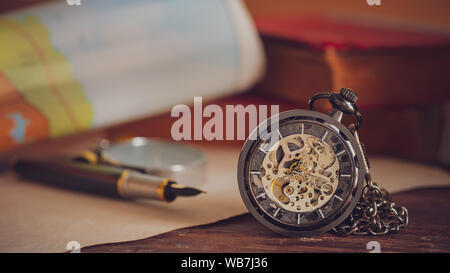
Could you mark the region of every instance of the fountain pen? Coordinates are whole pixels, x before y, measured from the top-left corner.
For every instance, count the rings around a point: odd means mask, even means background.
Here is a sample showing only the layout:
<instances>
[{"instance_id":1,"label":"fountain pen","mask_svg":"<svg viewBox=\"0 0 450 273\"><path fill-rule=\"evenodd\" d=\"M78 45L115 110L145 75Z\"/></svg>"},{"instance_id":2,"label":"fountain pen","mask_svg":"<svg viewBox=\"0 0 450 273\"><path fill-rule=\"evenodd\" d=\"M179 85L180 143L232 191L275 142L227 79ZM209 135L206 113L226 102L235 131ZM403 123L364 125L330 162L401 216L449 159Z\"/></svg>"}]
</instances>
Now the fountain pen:
<instances>
[{"instance_id":1,"label":"fountain pen","mask_svg":"<svg viewBox=\"0 0 450 273\"><path fill-rule=\"evenodd\" d=\"M116 198L133 199L153 199L168 202L174 201L179 196L194 196L204 192L194 188L182 186L169 179L146 174L135 170L122 168L113 166L89 164L70 160L53 160L31 159L17 159L13 165L13 168L18 175L25 179L39 182L45 184L95 194Z\"/></svg>"}]
</instances>

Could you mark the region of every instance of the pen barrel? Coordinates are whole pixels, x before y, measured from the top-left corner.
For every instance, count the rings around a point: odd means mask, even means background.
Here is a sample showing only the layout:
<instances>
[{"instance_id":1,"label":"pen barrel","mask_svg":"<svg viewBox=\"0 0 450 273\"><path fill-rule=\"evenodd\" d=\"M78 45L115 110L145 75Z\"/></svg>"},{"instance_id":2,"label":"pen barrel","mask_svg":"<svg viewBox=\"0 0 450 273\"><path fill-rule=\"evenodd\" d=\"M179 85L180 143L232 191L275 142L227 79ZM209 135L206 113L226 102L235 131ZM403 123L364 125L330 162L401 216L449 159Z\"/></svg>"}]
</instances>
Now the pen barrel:
<instances>
[{"instance_id":1,"label":"pen barrel","mask_svg":"<svg viewBox=\"0 0 450 273\"><path fill-rule=\"evenodd\" d=\"M167 179L145 174L135 171L112 166L90 164L67 160L59 161L53 160L49 161L45 161L29 159L20 159L14 165L15 170L22 178L40 182L40 183L95 194L117 198L136 199L140 198L147 199L154 199L169 202L173 201L177 197L169 187L176 183Z\"/></svg>"},{"instance_id":2,"label":"pen barrel","mask_svg":"<svg viewBox=\"0 0 450 273\"><path fill-rule=\"evenodd\" d=\"M26 179L41 182L39 183L95 194L117 198L121 197L117 187L118 183L125 170L107 166L93 165L65 160L61 161L52 160L50 161L44 161L29 159L19 159L14 165L14 169L21 177Z\"/></svg>"}]
</instances>

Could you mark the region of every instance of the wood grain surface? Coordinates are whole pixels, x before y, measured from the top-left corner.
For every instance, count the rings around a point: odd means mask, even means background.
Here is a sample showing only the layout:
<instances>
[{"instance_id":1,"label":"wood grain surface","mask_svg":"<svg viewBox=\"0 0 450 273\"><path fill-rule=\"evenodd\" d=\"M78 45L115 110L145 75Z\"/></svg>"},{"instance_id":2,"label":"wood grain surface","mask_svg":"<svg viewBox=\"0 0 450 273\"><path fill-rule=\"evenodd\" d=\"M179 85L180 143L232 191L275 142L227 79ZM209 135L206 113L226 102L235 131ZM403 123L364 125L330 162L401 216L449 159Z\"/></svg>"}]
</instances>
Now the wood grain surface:
<instances>
[{"instance_id":1,"label":"wood grain surface","mask_svg":"<svg viewBox=\"0 0 450 273\"><path fill-rule=\"evenodd\" d=\"M450 239L449 235L450 213L449 201L450 197L450 188L434 188L430 189L418 189L392 195L395 202L408 208L410 216L410 223L407 228L396 234L380 236L354 236L340 237L330 233L308 238L288 238L280 236L266 229L249 214L244 214L211 224L180 229L149 238L130 242L107 244L83 248L81 252L274 252L278 253L283 252L368 252L367 243L371 241L379 241L381 248L381 252L450 252Z\"/></svg>"}]
</instances>

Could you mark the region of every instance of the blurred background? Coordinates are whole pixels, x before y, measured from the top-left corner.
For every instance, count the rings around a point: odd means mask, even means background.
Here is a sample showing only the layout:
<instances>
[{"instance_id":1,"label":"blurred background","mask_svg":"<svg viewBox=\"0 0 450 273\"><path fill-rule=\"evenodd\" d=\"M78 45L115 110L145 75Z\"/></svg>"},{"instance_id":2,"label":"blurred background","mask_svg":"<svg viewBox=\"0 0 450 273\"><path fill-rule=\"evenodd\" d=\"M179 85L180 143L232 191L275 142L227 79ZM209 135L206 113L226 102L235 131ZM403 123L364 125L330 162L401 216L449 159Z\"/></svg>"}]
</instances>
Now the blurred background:
<instances>
[{"instance_id":1,"label":"blurred background","mask_svg":"<svg viewBox=\"0 0 450 273\"><path fill-rule=\"evenodd\" d=\"M203 109L209 104L218 104L224 112L227 105L280 105L280 110L307 109L308 98L319 92L338 92L342 87L354 89L359 95L358 106L364 120L359 136L368 151L375 181L392 193L401 192L399 202L411 208L412 230L418 238L403 247L413 252L416 246L428 251L432 237L436 242L434 249L445 243L448 228L444 203L448 203L446 190L411 192L411 188L449 185L450 148L450 1L444 0L158 0L1 0L0 5L0 172L0 251L65 251L66 243L75 239L83 246L140 239L183 227L209 223L246 212L236 181L236 167L243 140L184 140L180 142L196 148L201 160L196 161L172 142L171 130L178 117L171 117L171 108L182 103L192 108L195 96L203 98ZM30 183L7 169L14 159L30 156L35 157L62 156L60 160L83 156L85 162L101 164L143 164L146 169L152 160L161 165L148 167L153 173L164 166L186 180L181 183L198 183L208 194L175 202L169 206L112 200ZM137 154L117 151L127 159L108 158L108 145L137 136L161 139L171 142L149 152L142 149L143 139L131 143ZM318 111L327 112L331 106L324 103L317 106ZM274 245L280 246L280 238L274 236ZM71 180L59 173L62 182ZM213 128L227 133L225 123L223 128ZM345 118L345 125L354 121L350 118ZM212 118L203 117L203 125ZM399 246L404 239L397 237ZM410 242L411 233L405 233Z\"/></svg>"},{"instance_id":2,"label":"blurred background","mask_svg":"<svg viewBox=\"0 0 450 273\"><path fill-rule=\"evenodd\" d=\"M72 69L78 83L69 88L83 90L91 103L103 95L101 111L82 102L73 107L75 113L65 121L57 121L44 132L40 129L28 130L37 134L12 139L11 134L17 133L17 122L25 122L18 116L11 116L9 109L20 109L10 106L18 99L11 99L11 90L18 87L11 76L0 77L0 111L6 118L0 119L3 158L22 150L35 150L35 143L54 145L94 135L115 139L137 136L171 138L170 129L176 119L170 117L170 107L179 103L192 104L192 96L204 96L204 103L227 104L279 104L281 111L298 108L306 108L309 97L318 92L338 91L342 87L352 88L359 93L359 106L364 118L364 124L360 134L370 154L386 155L446 167L450 166L450 28L450 2L443 0L422 1L418 0L381 0L381 5L370 5L364 0L278 0L245 0L242 6L227 7L227 14L236 19L230 23L218 5L192 2L192 17L180 18L178 23L169 20L165 28L170 32L161 32L162 26L146 20L159 18L149 11L155 11L156 1L113 1L114 10L103 6L92 9L88 4L96 1L81 1L81 7L69 6L64 1L4 0L0 4L0 11L5 18L19 18L27 29L27 13L44 19L54 46L69 60L70 67L57 66L58 71ZM159 58L137 58L133 63L126 60L128 52L143 50L146 44L132 26L120 28L111 36L115 44L101 48L89 47L97 29L86 29L76 33L69 30L64 34L63 27L85 26L83 22L89 21L102 23L115 14L121 14L118 20L129 22L134 20L142 25L141 31L155 31L158 35L155 42L162 41L157 49ZM16 72L23 77L32 72L18 72L4 41L12 39L5 27L0 32L3 55L10 55L0 58L4 74ZM48 126L45 114L41 119L36 118L46 105L40 105L37 111L29 110L39 128ZM242 141L211 141L218 145L241 145ZM121 102L131 100L125 96L141 89L134 96L136 100L117 108ZM111 85L91 84L92 78L110 81ZM103 54L103 60L111 60L111 66L106 62L103 67L94 59ZM64 128L71 120L78 120L78 129ZM156 78L145 82L138 78L148 72ZM212 15L201 17L200 21L189 24L196 13ZM122 96L106 92L105 88L123 90ZM132 6L149 10L133 15ZM31 36L39 35L39 31L30 26ZM68 96L61 82L62 97ZM27 58L26 51L19 54L19 58ZM191 66L194 52L197 66ZM84 101L79 96L67 100ZM199 71L188 76L185 71ZM59 138L56 142L45 140L49 138ZM179 24L186 26L173 32ZM327 111L327 105L322 105L320 110ZM200 55L205 58L202 62L197 62ZM64 23L59 29L57 19ZM188 61L180 65L180 58ZM84 74L76 70L92 72ZM114 63L111 59L122 59ZM43 152L49 148L38 148ZM7 21L3 26L11 26Z\"/></svg>"}]
</instances>

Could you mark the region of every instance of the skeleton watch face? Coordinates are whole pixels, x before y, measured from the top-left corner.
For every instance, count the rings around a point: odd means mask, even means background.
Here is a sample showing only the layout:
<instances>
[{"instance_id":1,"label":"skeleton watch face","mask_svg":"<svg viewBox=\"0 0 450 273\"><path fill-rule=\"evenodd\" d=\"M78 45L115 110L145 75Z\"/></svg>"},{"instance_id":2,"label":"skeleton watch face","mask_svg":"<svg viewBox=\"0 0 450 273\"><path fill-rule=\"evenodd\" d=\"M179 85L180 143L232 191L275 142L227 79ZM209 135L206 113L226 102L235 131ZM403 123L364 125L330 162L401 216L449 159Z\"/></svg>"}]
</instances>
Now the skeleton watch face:
<instances>
[{"instance_id":1,"label":"skeleton watch face","mask_svg":"<svg viewBox=\"0 0 450 273\"><path fill-rule=\"evenodd\" d=\"M306 236L327 231L342 222L353 209L361 194L364 174L362 170L362 156L358 149L354 149L356 143L353 136L345 126L325 114L312 111L300 110L293 110L279 114L278 128L270 128L270 119L261 124L251 135L244 145L239 159L238 174L239 185L242 197L248 209L259 221L272 230L285 235L294 236ZM266 136L277 134L278 142Z\"/></svg>"}]
</instances>

